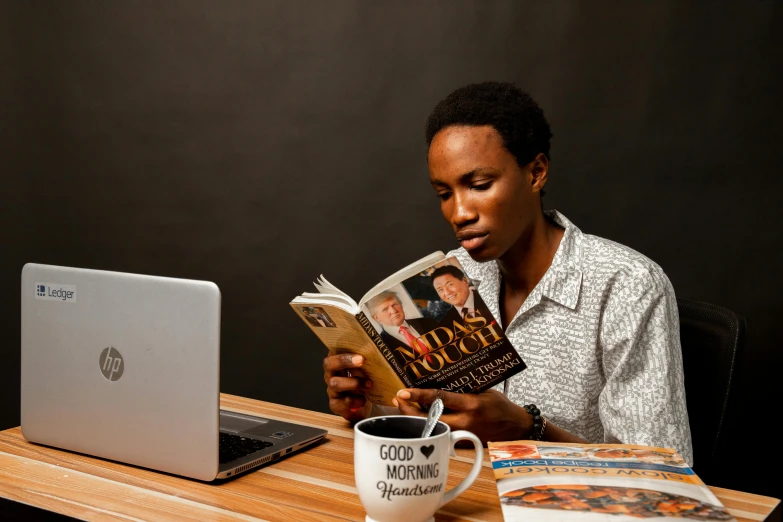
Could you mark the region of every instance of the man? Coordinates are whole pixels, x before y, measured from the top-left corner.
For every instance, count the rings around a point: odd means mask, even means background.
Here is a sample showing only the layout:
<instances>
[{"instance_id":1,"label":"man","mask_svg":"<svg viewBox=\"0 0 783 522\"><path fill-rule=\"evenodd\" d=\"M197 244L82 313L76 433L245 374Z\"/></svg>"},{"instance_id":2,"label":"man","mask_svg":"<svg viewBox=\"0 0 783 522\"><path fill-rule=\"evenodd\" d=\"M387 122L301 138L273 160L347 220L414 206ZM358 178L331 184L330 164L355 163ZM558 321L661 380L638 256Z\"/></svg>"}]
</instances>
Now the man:
<instances>
[{"instance_id":1,"label":"man","mask_svg":"<svg viewBox=\"0 0 783 522\"><path fill-rule=\"evenodd\" d=\"M630 248L584 233L557 211L543 212L541 198L549 173L550 128L541 110L528 94L509 83L488 82L466 86L453 92L436 106L426 124L430 181L441 202L441 211L462 247L453 252L501 325L529 368L505 381L501 391L490 390L477 394L460 394L431 390L400 390L396 399L403 414L424 415L410 403L429 404L439 392L449 412L440 418L454 429L469 429L485 441L535 438L564 442L615 442L675 448L691 466L692 452L685 397L676 297L669 281L660 266ZM372 413L361 393L368 384L339 375L342 370L362 365L361 357L335 356L324 361L331 410L353 421ZM535 404L547 422L535 422Z\"/></svg>"},{"instance_id":2,"label":"man","mask_svg":"<svg viewBox=\"0 0 783 522\"><path fill-rule=\"evenodd\" d=\"M435 269L430 276L432 284L441 299L452 306L440 321L440 324L448 328L452 328L453 323L457 321L464 325L466 317L474 317L477 313L489 318L489 314L478 310L484 308L484 304L474 293L469 280L460 269L452 265L445 265Z\"/></svg>"},{"instance_id":3,"label":"man","mask_svg":"<svg viewBox=\"0 0 783 522\"><path fill-rule=\"evenodd\" d=\"M427 353L429 349L425 343L420 339L422 335L437 327L437 323L432 319L423 317L407 319L402 305L396 293L392 291L384 291L367 301L366 305L373 319L382 325L381 337L387 346L395 355L400 363L404 364Z\"/></svg>"},{"instance_id":4,"label":"man","mask_svg":"<svg viewBox=\"0 0 783 522\"><path fill-rule=\"evenodd\" d=\"M315 315L313 315L313 312L309 311L305 310L307 311L304 311L304 315L307 320L312 326L319 327L325 326L325 325L321 323Z\"/></svg>"},{"instance_id":5,"label":"man","mask_svg":"<svg viewBox=\"0 0 783 522\"><path fill-rule=\"evenodd\" d=\"M331 320L322 308L314 308L311 313L314 318L321 326L328 327L336 327L335 323Z\"/></svg>"}]
</instances>

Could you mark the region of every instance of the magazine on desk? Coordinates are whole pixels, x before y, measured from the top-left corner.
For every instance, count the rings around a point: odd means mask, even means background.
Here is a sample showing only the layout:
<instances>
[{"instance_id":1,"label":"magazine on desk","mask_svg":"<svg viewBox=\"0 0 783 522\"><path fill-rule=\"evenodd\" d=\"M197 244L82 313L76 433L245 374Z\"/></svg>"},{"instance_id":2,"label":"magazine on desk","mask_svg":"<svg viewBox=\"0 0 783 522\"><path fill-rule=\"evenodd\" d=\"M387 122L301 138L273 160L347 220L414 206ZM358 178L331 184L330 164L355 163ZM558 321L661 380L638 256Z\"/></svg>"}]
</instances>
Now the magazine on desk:
<instances>
[{"instance_id":1,"label":"magazine on desk","mask_svg":"<svg viewBox=\"0 0 783 522\"><path fill-rule=\"evenodd\" d=\"M711 491L699 478L675 450L648 446L613 444L571 444L534 441L512 441L508 442L489 442L488 447L505 522L519 521L529 522L582 520L590 522L610 522L637 521L641 519L727 521L735 520Z\"/></svg>"},{"instance_id":2,"label":"magazine on desk","mask_svg":"<svg viewBox=\"0 0 783 522\"><path fill-rule=\"evenodd\" d=\"M290 301L291 307L332 353L353 352L363 355L366 360L362 368L351 373L365 375L373 384L367 395L373 403L390 406L397 391L403 388L436 388L456 392L481 392L524 370L525 364L507 338L499 323L486 306L456 257L435 252L394 273L376 285L357 301L330 283L322 275L314 285L319 292L306 292Z\"/></svg>"}]
</instances>

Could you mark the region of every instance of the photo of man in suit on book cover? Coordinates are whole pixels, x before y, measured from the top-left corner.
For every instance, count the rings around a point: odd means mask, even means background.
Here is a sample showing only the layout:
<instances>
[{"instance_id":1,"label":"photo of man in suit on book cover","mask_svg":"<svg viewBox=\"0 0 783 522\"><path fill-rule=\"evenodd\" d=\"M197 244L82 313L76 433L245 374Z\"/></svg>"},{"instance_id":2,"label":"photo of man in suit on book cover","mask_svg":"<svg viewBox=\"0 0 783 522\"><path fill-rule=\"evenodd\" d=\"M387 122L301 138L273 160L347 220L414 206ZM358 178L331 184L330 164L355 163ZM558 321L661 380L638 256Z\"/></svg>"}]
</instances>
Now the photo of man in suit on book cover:
<instances>
[{"instance_id":1,"label":"photo of man in suit on book cover","mask_svg":"<svg viewBox=\"0 0 783 522\"><path fill-rule=\"evenodd\" d=\"M395 355L400 363L404 365L413 357L417 358L427 353L429 349L421 339L422 335L439 326L435 320L426 317L414 318L406 317L402 301L396 292L387 290L371 298L365 305L371 316L381 327L380 335L385 344Z\"/></svg>"},{"instance_id":2,"label":"photo of man in suit on book cover","mask_svg":"<svg viewBox=\"0 0 783 522\"><path fill-rule=\"evenodd\" d=\"M492 316L488 309L465 274L456 266L448 264L437 268L430 274L432 284L440 299L452 306L440 321L441 325L451 328L455 321L465 325L466 319L481 315L489 320Z\"/></svg>"},{"instance_id":3,"label":"photo of man in suit on book cover","mask_svg":"<svg viewBox=\"0 0 783 522\"><path fill-rule=\"evenodd\" d=\"M319 307L303 307L301 310L308 323L316 327L336 327L336 325L323 308Z\"/></svg>"}]
</instances>

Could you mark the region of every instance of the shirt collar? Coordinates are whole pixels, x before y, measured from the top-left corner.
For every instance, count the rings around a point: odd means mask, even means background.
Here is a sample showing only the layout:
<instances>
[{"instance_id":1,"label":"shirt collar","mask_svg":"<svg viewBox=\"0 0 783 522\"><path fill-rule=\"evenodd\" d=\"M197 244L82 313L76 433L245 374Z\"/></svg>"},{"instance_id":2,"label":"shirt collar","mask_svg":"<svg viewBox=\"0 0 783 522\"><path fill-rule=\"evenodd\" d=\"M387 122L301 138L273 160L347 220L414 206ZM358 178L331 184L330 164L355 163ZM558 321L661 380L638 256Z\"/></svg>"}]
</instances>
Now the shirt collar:
<instances>
[{"instance_id":1,"label":"shirt collar","mask_svg":"<svg viewBox=\"0 0 783 522\"><path fill-rule=\"evenodd\" d=\"M469 292L469 295L464 304L460 307L459 308L460 314L462 308L474 309L475 307L473 292L473 291L472 287Z\"/></svg>"},{"instance_id":2,"label":"shirt collar","mask_svg":"<svg viewBox=\"0 0 783 522\"><path fill-rule=\"evenodd\" d=\"M401 326L405 326L408 330L411 333L415 336L418 336L418 333L413 326L409 324L407 320L404 320L402 325L398 326L394 326L382 324L383 329L388 333L393 336L401 340L405 340L404 335L400 331Z\"/></svg>"},{"instance_id":3,"label":"shirt collar","mask_svg":"<svg viewBox=\"0 0 783 522\"><path fill-rule=\"evenodd\" d=\"M572 310L576 308L581 288L582 276L581 264L582 254L582 232L560 213L555 210L544 212L557 223L565 229L563 237L551 265L540 282L542 286L542 294L548 298Z\"/></svg>"},{"instance_id":4,"label":"shirt collar","mask_svg":"<svg viewBox=\"0 0 783 522\"><path fill-rule=\"evenodd\" d=\"M521 308L521 312L528 309L539 302L541 297L546 297L572 310L576 308L581 290L582 274L581 266L582 262L582 232L562 214L555 210L551 210L544 213L550 218L565 229L563 237L550 266ZM480 286L482 281L499 280L500 276L498 267L495 261L478 264L473 275L481 294Z\"/></svg>"}]
</instances>

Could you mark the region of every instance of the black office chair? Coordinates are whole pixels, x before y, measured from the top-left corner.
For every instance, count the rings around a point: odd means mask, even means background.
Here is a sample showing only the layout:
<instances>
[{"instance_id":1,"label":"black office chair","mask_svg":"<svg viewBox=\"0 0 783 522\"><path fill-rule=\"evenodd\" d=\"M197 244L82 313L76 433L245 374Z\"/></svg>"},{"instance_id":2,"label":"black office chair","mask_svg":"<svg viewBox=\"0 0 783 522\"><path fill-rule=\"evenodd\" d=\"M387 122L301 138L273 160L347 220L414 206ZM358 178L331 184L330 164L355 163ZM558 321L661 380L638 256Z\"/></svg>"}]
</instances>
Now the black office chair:
<instances>
[{"instance_id":1,"label":"black office chair","mask_svg":"<svg viewBox=\"0 0 783 522\"><path fill-rule=\"evenodd\" d=\"M707 483L713 485L722 481L718 475L720 469L718 458L726 428L733 383L736 379L738 364L744 347L746 324L745 318L731 310L712 304L687 299L677 298L680 322L680 334L683 358L686 396L694 455L694 471Z\"/></svg>"}]
</instances>

